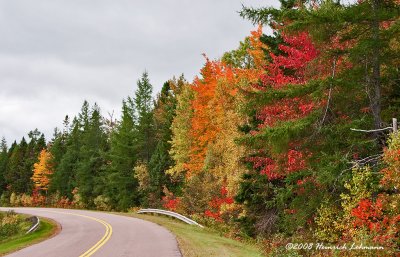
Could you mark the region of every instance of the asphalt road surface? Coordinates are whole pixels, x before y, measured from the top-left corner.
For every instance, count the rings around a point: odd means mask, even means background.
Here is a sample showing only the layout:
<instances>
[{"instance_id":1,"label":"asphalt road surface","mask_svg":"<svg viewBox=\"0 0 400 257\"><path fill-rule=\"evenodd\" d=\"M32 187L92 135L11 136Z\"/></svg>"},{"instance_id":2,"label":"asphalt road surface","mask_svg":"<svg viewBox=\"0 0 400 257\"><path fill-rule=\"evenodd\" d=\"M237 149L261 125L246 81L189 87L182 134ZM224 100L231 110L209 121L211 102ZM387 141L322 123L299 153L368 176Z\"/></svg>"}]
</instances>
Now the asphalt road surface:
<instances>
[{"instance_id":1,"label":"asphalt road surface","mask_svg":"<svg viewBox=\"0 0 400 257\"><path fill-rule=\"evenodd\" d=\"M61 232L56 236L42 242L13 253L7 256L14 257L86 257L90 256L101 257L120 257L124 256L145 257L164 257L181 256L175 237L166 229L156 224L146 221L134 218L105 213L79 210L40 208L6 208L0 208L1 211L6 211L12 209L16 212L50 218L61 224Z\"/></svg>"}]
</instances>

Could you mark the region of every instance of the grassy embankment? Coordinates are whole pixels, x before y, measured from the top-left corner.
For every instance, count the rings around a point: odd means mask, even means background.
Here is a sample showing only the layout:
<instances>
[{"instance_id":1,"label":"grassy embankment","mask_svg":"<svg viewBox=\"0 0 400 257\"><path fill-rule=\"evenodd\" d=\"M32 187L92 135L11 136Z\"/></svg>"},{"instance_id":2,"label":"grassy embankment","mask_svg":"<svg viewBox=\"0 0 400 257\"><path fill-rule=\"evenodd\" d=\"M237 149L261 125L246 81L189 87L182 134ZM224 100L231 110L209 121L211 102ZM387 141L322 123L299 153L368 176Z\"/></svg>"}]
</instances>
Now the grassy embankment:
<instances>
[{"instance_id":1,"label":"grassy embankment","mask_svg":"<svg viewBox=\"0 0 400 257\"><path fill-rule=\"evenodd\" d=\"M57 224L53 221L45 218L41 218L40 226L36 231L29 234L25 234L26 231L19 231L15 234L6 238L0 239L0 256L10 253L42 241L52 236L57 233L58 229ZM28 217L21 214L22 218Z\"/></svg>"},{"instance_id":2,"label":"grassy embankment","mask_svg":"<svg viewBox=\"0 0 400 257\"><path fill-rule=\"evenodd\" d=\"M215 230L208 228L201 228L193 225L189 225L177 220L163 216L158 216L128 213L129 214L122 214L125 215L150 221L160 225L170 230L176 237L181 251L184 257L197 257L204 256L208 257L215 256L222 257L227 256L244 257L250 257L263 256L260 250L253 244L236 241L222 236Z\"/></svg>"}]
</instances>

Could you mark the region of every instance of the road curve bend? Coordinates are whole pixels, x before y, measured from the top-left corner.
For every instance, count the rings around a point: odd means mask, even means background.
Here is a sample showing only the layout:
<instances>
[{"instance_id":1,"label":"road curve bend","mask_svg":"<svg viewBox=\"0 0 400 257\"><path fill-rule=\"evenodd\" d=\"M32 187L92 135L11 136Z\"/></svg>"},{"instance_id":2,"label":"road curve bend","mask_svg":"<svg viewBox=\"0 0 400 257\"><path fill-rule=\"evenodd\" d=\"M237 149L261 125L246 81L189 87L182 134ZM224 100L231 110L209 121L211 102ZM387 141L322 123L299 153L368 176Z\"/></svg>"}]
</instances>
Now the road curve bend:
<instances>
[{"instance_id":1,"label":"road curve bend","mask_svg":"<svg viewBox=\"0 0 400 257\"><path fill-rule=\"evenodd\" d=\"M176 239L173 234L166 229L156 224L146 221L134 218L99 212L79 210L44 208L15 208L1 207L0 211L14 210L15 212L45 217L52 219L59 223L62 229L60 233L54 237L16 252L7 256L12 257L76 257L87 257L91 256L98 257L172 257L181 256Z\"/></svg>"}]
</instances>

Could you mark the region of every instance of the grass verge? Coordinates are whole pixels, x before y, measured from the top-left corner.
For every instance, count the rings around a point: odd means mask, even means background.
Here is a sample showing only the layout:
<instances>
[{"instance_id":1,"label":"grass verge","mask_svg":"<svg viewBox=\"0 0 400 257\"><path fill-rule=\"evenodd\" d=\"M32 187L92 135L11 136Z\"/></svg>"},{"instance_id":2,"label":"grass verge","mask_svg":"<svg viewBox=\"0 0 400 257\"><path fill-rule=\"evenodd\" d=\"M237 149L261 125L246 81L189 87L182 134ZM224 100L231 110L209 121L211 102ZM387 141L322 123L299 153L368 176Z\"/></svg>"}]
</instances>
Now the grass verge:
<instances>
[{"instance_id":1,"label":"grass verge","mask_svg":"<svg viewBox=\"0 0 400 257\"><path fill-rule=\"evenodd\" d=\"M201 228L193 225L189 225L174 219L162 216L155 216L143 214L136 214L128 213L124 215L146 220L160 225L168 229L176 236L181 252L184 257L200 257L204 256L209 257L214 256L223 257L227 256L244 257L254 257L263 256L260 250L254 245L237 241L221 236L218 232L208 228Z\"/></svg>"},{"instance_id":2,"label":"grass verge","mask_svg":"<svg viewBox=\"0 0 400 257\"><path fill-rule=\"evenodd\" d=\"M35 232L28 234L17 235L6 239L7 240L0 241L0 257L10 253L40 242L58 233L59 229L57 223L49 219L44 218L40 218L41 220L39 227Z\"/></svg>"}]
</instances>

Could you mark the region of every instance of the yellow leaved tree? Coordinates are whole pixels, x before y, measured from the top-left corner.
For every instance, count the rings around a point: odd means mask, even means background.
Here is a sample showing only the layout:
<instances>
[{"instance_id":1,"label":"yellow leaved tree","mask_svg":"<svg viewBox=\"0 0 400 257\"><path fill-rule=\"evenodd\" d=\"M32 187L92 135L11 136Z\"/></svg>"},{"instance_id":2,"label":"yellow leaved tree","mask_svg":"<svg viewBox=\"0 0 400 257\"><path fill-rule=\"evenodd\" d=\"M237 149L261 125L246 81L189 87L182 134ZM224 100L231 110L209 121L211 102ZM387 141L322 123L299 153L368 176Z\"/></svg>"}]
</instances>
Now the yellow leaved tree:
<instances>
[{"instance_id":1,"label":"yellow leaved tree","mask_svg":"<svg viewBox=\"0 0 400 257\"><path fill-rule=\"evenodd\" d=\"M38 158L38 162L34 164L33 175L31 178L34 184L35 189L40 191L41 190L47 191L50 182L50 178L49 177L53 172L52 166L50 160L51 162L52 156L50 152L49 152L45 149L43 149L40 153Z\"/></svg>"}]
</instances>

